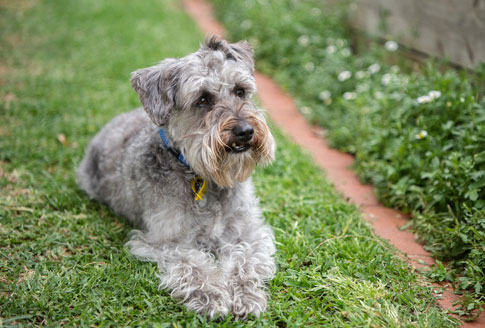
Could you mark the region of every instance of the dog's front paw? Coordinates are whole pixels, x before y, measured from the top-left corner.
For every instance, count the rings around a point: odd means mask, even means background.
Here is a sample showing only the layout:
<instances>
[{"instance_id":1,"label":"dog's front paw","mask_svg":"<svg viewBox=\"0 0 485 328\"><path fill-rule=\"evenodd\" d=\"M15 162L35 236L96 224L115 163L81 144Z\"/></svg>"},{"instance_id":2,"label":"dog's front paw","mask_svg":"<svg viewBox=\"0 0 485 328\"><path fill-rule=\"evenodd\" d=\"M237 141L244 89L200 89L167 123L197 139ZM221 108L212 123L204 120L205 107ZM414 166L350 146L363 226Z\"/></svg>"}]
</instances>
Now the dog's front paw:
<instances>
[{"instance_id":1,"label":"dog's front paw","mask_svg":"<svg viewBox=\"0 0 485 328\"><path fill-rule=\"evenodd\" d=\"M185 305L188 309L196 312L202 315L205 315L212 319L215 318L221 318L226 316L230 310L231 305L230 303L228 294L221 290L212 292L201 290L196 290L184 301Z\"/></svg>"},{"instance_id":2,"label":"dog's front paw","mask_svg":"<svg viewBox=\"0 0 485 328\"><path fill-rule=\"evenodd\" d=\"M249 282L238 282L233 288L233 299L232 306L231 310L234 315L239 318L247 318L248 314L252 314L257 317L265 310L267 302L266 297L266 293L263 287L260 287L253 283Z\"/></svg>"}]
</instances>

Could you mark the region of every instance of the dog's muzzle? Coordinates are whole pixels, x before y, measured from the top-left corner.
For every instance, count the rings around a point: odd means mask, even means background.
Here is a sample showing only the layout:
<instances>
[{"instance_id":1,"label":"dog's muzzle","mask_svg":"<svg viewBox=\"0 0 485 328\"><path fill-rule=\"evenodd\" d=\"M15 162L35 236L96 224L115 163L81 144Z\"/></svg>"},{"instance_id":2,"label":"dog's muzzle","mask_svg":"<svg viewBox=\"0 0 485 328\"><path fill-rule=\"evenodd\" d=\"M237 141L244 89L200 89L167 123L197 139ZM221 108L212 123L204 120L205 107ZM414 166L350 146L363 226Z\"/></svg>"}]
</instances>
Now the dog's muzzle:
<instances>
[{"instance_id":1,"label":"dog's muzzle","mask_svg":"<svg viewBox=\"0 0 485 328\"><path fill-rule=\"evenodd\" d=\"M250 143L253 138L254 133L254 129L252 125L244 121L237 124L232 130L233 137L230 144L230 150L236 153L246 152L250 147Z\"/></svg>"}]
</instances>

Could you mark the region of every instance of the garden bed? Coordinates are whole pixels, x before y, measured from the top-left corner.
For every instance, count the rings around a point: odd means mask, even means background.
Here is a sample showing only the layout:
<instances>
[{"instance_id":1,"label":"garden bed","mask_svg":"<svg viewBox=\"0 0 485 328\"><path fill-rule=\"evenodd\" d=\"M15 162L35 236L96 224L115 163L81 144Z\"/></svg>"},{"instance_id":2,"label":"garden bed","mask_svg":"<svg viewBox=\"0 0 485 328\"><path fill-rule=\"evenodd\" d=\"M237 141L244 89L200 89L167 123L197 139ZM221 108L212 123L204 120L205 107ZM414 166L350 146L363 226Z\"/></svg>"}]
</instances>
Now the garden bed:
<instances>
[{"instance_id":1,"label":"garden bed","mask_svg":"<svg viewBox=\"0 0 485 328\"><path fill-rule=\"evenodd\" d=\"M356 155L355 168L363 181L374 184L380 199L386 204L413 214L409 226L438 260L445 260L449 264L447 270L439 263L427 274L438 281L448 280L454 283L457 291L467 291L461 315L484 305L485 268L485 153L483 146L485 139L485 101L480 96L484 74L482 68L473 73L444 68L443 63L427 63L416 70L397 53L399 46L392 41L367 47L354 54L351 34L345 23L346 7L322 7L322 1L248 1L230 4L219 0L213 0L218 17L225 25L232 40L247 39L255 46L259 69L272 76L291 93L299 105L302 113L312 122L324 126L328 133L327 138L333 146Z\"/></svg>"}]
</instances>

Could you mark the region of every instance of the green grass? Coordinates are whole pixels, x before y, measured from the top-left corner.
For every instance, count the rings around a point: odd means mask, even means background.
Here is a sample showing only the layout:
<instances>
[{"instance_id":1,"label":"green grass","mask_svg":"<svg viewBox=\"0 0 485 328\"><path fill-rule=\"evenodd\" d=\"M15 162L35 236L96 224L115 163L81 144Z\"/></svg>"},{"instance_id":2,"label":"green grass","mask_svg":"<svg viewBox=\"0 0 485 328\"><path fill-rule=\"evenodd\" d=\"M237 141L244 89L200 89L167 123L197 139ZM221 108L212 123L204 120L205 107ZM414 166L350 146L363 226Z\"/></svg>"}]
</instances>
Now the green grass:
<instances>
[{"instance_id":1,"label":"green grass","mask_svg":"<svg viewBox=\"0 0 485 328\"><path fill-rule=\"evenodd\" d=\"M449 262L445 274L439 264L428 273L434 280L450 280L459 291L468 293L458 313L463 314L485 305L485 153L485 99L482 95L485 77L485 64L472 73L451 69L446 65L429 62L416 70L397 53L370 39L357 44L345 21L347 7L324 6L324 1L316 0L297 2L290 0L229 2L221 0L213 0L219 17L226 27L232 39L247 39L255 45L258 68L276 78L296 99L302 113L312 122L326 127L331 145L356 156L355 168L362 180L373 184L381 201L388 205L412 214L410 225L435 258ZM353 53L357 45L359 52Z\"/></svg>"},{"instance_id":2,"label":"green grass","mask_svg":"<svg viewBox=\"0 0 485 328\"><path fill-rule=\"evenodd\" d=\"M276 235L278 272L268 289L271 297L267 312L246 322L236 322L230 317L221 322L209 322L173 301L166 291L158 291L157 265L136 260L123 246L131 229L124 219L116 216L106 207L90 200L74 185L74 170L89 139L113 116L138 105L138 101L128 82L130 72L168 56L180 56L195 50L203 36L173 1L148 0L143 2L99 0L53 1L28 1L4 2L0 8L0 84L0 280L0 326L69 326L244 327L358 326L395 327L453 327L457 323L436 306L430 287L384 243L373 235L355 208L342 200L306 155L274 129L278 145L277 158L274 165L257 171L254 179L264 212Z\"/></svg>"}]
</instances>

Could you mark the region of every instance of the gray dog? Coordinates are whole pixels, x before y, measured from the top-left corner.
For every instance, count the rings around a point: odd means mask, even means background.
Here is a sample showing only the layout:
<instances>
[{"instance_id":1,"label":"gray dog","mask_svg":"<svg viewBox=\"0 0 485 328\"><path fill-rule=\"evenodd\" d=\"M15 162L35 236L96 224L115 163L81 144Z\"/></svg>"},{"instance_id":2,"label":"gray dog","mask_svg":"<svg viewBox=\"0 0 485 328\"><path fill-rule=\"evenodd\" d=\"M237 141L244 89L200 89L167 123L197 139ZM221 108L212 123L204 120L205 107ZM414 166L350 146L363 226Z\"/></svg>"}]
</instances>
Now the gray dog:
<instances>
[{"instance_id":1,"label":"gray dog","mask_svg":"<svg viewBox=\"0 0 485 328\"><path fill-rule=\"evenodd\" d=\"M266 307L265 283L273 277L276 269L273 257L275 251L273 231L265 224L255 196L250 176L256 164L270 164L274 155L274 141L262 113L250 99L256 90L252 48L245 42L230 44L213 36L196 52L180 59L165 59L157 65L135 71L130 81L138 94L143 107L116 117L103 128L91 142L77 172L77 183L94 199L103 202L141 228L133 232L127 245L136 256L157 263L160 271L160 287L169 289L173 297L181 301L190 309L211 318L224 316L230 312L238 318L245 318L250 314L259 315Z\"/></svg>"}]
</instances>

